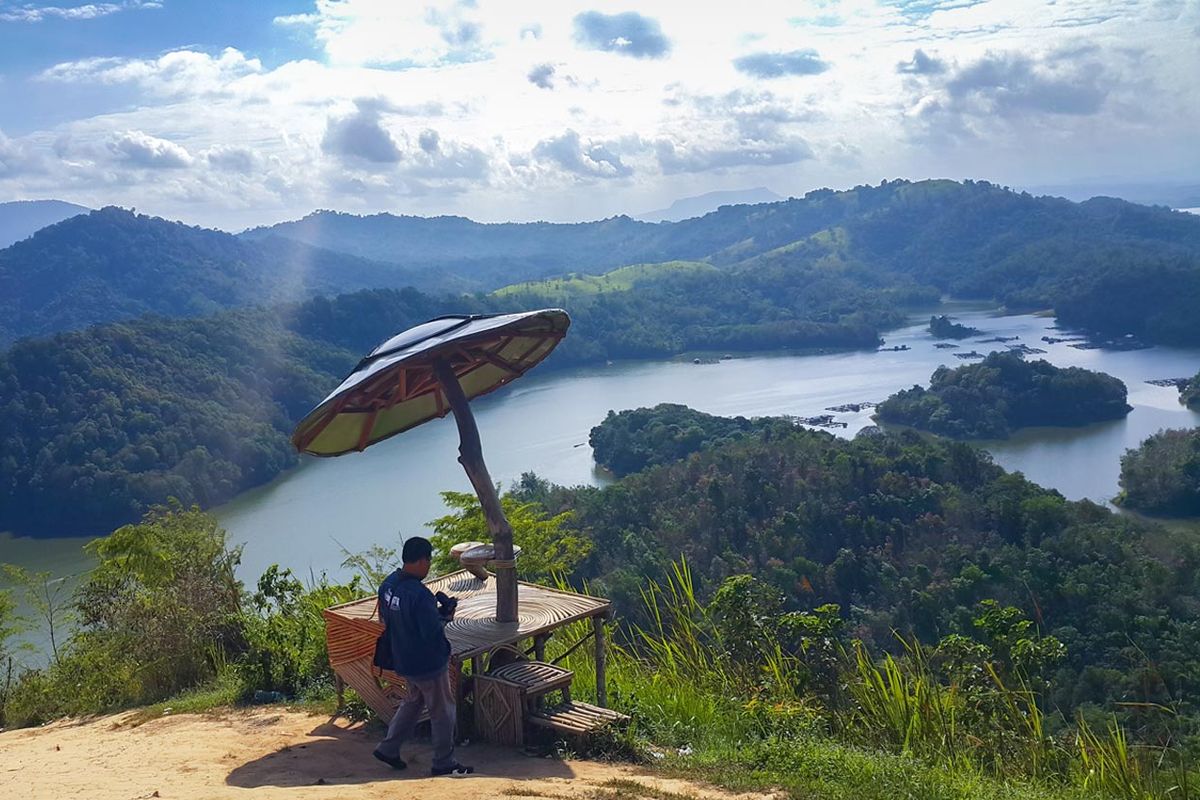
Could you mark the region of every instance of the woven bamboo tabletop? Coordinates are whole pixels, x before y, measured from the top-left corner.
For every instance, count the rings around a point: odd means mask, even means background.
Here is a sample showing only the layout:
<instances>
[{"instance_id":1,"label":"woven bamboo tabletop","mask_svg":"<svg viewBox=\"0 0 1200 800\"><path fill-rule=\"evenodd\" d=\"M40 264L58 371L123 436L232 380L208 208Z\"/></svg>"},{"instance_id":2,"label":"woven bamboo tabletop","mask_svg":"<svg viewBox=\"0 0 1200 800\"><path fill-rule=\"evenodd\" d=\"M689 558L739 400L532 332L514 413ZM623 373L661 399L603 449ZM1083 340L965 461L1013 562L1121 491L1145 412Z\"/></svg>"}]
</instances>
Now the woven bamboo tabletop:
<instances>
[{"instance_id":1,"label":"woven bamboo tabletop","mask_svg":"<svg viewBox=\"0 0 1200 800\"><path fill-rule=\"evenodd\" d=\"M545 633L574 622L606 613L610 605L608 600L523 582L518 585L519 619L517 623L502 624L495 621L496 594L494 580L482 581L464 570L426 582L431 591L441 591L459 599L455 618L446 628L446 635L451 645L452 659L459 662L502 646ZM363 651L371 652L382 627L376 616L376 597L371 597L327 609L324 616L339 629L340 635L329 637L331 663L335 665L361 656Z\"/></svg>"}]
</instances>

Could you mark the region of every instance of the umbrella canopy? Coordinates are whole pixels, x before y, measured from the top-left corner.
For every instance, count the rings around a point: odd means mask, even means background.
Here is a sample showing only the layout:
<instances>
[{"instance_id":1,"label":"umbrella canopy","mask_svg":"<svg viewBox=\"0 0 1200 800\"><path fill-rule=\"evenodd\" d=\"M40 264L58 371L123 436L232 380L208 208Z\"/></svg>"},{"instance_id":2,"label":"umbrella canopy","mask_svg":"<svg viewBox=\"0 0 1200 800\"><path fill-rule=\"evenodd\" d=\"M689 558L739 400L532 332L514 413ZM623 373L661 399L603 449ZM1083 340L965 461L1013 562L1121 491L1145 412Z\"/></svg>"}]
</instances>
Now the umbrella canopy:
<instances>
[{"instance_id":1,"label":"umbrella canopy","mask_svg":"<svg viewBox=\"0 0 1200 800\"><path fill-rule=\"evenodd\" d=\"M566 333L570 320L565 312L556 308L515 314L441 317L417 326L388 339L363 359L339 387L297 425L292 441L300 451L322 456L335 456L361 449L452 411L460 433L459 460L477 493L494 545L490 563L496 571L497 623L515 625L518 621L518 594L513 533L484 460L480 440L469 399L497 389L536 365L550 353Z\"/></svg>"},{"instance_id":2,"label":"umbrella canopy","mask_svg":"<svg viewBox=\"0 0 1200 800\"><path fill-rule=\"evenodd\" d=\"M362 450L377 442L449 413L451 407L435 368L439 363L450 366L467 398L480 396L503 386L543 360L565 335L571 320L561 309L545 309L522 313L498 315L458 315L442 317L420 324L386 340L365 357L338 387L296 426L292 439L297 450L319 456L335 456Z\"/></svg>"}]
</instances>

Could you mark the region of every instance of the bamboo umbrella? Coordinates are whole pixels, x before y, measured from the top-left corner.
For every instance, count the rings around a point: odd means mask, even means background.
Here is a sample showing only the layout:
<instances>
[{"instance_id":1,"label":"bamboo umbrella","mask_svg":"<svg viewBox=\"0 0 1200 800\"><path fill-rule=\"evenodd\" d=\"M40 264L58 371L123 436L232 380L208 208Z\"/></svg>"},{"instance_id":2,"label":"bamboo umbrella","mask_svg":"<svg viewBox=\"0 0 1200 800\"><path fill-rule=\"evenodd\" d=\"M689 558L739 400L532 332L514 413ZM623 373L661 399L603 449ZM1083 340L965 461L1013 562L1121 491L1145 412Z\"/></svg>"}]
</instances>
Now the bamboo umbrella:
<instances>
[{"instance_id":1,"label":"bamboo umbrella","mask_svg":"<svg viewBox=\"0 0 1200 800\"><path fill-rule=\"evenodd\" d=\"M497 598L496 621L503 623L517 622L517 588L512 532L485 463L476 423L468 401L511 382L544 359L565 335L571 320L561 309L546 309L522 313L498 315L456 315L436 318L393 336L365 356L337 389L300 421L291 438L297 450L317 456L336 456L360 450L453 411L460 437L459 459L479 499L494 543Z\"/></svg>"}]
</instances>

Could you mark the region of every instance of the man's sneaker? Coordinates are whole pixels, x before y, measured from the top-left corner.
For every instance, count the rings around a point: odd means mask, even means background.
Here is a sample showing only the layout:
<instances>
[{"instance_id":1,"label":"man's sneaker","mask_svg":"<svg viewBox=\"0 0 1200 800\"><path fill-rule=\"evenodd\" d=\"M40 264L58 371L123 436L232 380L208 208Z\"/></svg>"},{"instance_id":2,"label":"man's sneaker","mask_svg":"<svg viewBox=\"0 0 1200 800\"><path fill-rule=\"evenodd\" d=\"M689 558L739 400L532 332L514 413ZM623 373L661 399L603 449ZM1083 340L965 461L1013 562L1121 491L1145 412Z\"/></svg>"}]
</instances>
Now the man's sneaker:
<instances>
[{"instance_id":1,"label":"man's sneaker","mask_svg":"<svg viewBox=\"0 0 1200 800\"><path fill-rule=\"evenodd\" d=\"M432 776L442 776L458 778L465 777L474 773L474 767L457 764L445 767L435 767L431 769Z\"/></svg>"},{"instance_id":2,"label":"man's sneaker","mask_svg":"<svg viewBox=\"0 0 1200 800\"><path fill-rule=\"evenodd\" d=\"M402 770L406 768L407 764L399 756L395 757L390 757L385 755L377 750L374 750L373 754L375 758L387 764L397 770Z\"/></svg>"}]
</instances>

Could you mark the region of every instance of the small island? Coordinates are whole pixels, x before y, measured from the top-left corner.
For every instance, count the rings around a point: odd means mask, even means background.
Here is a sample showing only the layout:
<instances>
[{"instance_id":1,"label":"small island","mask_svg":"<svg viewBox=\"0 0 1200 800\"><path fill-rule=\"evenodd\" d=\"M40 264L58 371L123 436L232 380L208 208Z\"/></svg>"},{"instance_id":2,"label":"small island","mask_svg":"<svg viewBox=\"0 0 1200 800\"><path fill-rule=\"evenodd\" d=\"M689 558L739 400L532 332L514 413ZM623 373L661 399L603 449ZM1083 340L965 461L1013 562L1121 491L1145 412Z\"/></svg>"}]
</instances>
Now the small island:
<instances>
[{"instance_id":1,"label":"small island","mask_svg":"<svg viewBox=\"0 0 1200 800\"><path fill-rule=\"evenodd\" d=\"M918 386L894 394L879 406L876 416L880 421L906 425L955 438L970 439L1006 438L1016 429L1035 426L1074 426L1124 417L1130 410L1125 383L1112 376L1075 367L1059 368L1043 360L1027 362L1014 352L994 352L979 363L951 369L943 366L933 373L928 390Z\"/></svg>"},{"instance_id":2,"label":"small island","mask_svg":"<svg viewBox=\"0 0 1200 800\"><path fill-rule=\"evenodd\" d=\"M719 417L697 411L683 405L664 403L651 408L641 408L608 413L606 419L590 431L589 441L597 464L620 477L652 467L680 460L705 447L718 445L746 435L771 423L767 420L752 420L742 417Z\"/></svg>"},{"instance_id":3,"label":"small island","mask_svg":"<svg viewBox=\"0 0 1200 800\"><path fill-rule=\"evenodd\" d=\"M1122 490L1116 501L1118 505L1145 513L1170 516L1200 516L1200 429L1184 430L1163 430L1148 438L1137 448L1126 451L1121 460L1120 486Z\"/></svg>"},{"instance_id":4,"label":"small island","mask_svg":"<svg viewBox=\"0 0 1200 800\"><path fill-rule=\"evenodd\" d=\"M978 329L953 322L949 316L943 315L930 317L929 330L934 337L944 339L963 339L983 333Z\"/></svg>"},{"instance_id":5,"label":"small island","mask_svg":"<svg viewBox=\"0 0 1200 800\"><path fill-rule=\"evenodd\" d=\"M1180 395L1180 401L1189 408L1200 409L1200 372L1189 381L1179 387Z\"/></svg>"}]
</instances>

